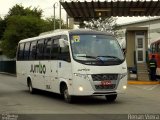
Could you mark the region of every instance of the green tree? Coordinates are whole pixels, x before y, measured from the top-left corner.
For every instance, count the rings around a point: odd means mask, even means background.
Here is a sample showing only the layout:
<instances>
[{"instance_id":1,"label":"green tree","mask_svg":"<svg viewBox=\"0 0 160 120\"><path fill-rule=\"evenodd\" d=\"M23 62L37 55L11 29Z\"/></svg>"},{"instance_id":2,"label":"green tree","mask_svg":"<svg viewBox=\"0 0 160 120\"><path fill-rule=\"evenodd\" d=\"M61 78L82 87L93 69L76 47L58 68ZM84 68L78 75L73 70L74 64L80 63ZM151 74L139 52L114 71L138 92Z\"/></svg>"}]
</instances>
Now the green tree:
<instances>
[{"instance_id":1,"label":"green tree","mask_svg":"<svg viewBox=\"0 0 160 120\"><path fill-rule=\"evenodd\" d=\"M1 18L0 19L0 41L2 39L4 31L5 31L6 25L6 21Z\"/></svg>"},{"instance_id":2,"label":"green tree","mask_svg":"<svg viewBox=\"0 0 160 120\"><path fill-rule=\"evenodd\" d=\"M48 29L49 30L53 30L54 28L54 17L49 17L51 18L47 18L46 21ZM59 29L60 21L60 19L55 18L55 29ZM63 20L61 20L61 27L62 29L66 29L67 28L66 23L65 25Z\"/></svg>"},{"instance_id":3,"label":"green tree","mask_svg":"<svg viewBox=\"0 0 160 120\"><path fill-rule=\"evenodd\" d=\"M11 58L15 58L16 54L16 51L18 43L21 39L23 39L36 36L40 34L41 32L48 31L48 28L46 27L47 23L45 20L41 19L42 14L42 10L39 10L36 8L31 9L30 7L28 8L24 8L23 6L19 5L15 5L14 7L10 9L9 13L6 15L4 19L5 23L5 29L3 33L2 40L2 42L0 46L1 47L3 52L7 57Z\"/></svg>"},{"instance_id":4,"label":"green tree","mask_svg":"<svg viewBox=\"0 0 160 120\"><path fill-rule=\"evenodd\" d=\"M110 18L105 18L93 19L89 21L86 21L82 24L80 25L82 26L86 28L87 28L100 31L105 31L111 33L117 37L118 39L121 35L120 30L119 32L116 28L117 26L116 22L116 18L112 17L108 17Z\"/></svg>"},{"instance_id":5,"label":"green tree","mask_svg":"<svg viewBox=\"0 0 160 120\"><path fill-rule=\"evenodd\" d=\"M20 5L17 4L11 8L8 13L5 17L6 18L10 17L11 16L17 15L22 16L33 16L39 18L41 18L42 14L43 11L41 9L35 8L31 9L31 7L24 8L22 5Z\"/></svg>"},{"instance_id":6,"label":"green tree","mask_svg":"<svg viewBox=\"0 0 160 120\"><path fill-rule=\"evenodd\" d=\"M16 54L17 45L19 41L19 40L39 35L39 33L44 32L44 28L43 30L44 25L44 21L35 17L27 16L11 16L7 21L7 26L4 33L3 38L3 40L1 44L2 49L4 54L11 58L14 58Z\"/></svg>"},{"instance_id":7,"label":"green tree","mask_svg":"<svg viewBox=\"0 0 160 120\"><path fill-rule=\"evenodd\" d=\"M54 18L52 17L45 20L41 18L43 10L36 8L31 9L31 7L24 8L22 5L15 5L10 9L8 13L5 17L4 19L0 19L0 38L2 41L0 45L0 47L5 55L10 58L15 58L16 54L17 46L19 41L23 39L36 36L43 32L49 31L53 30L54 26ZM59 27L60 20L58 19L56 19L56 24L55 28L58 29ZM61 19L62 27L62 28L66 28L66 26L62 20Z\"/></svg>"}]
</instances>

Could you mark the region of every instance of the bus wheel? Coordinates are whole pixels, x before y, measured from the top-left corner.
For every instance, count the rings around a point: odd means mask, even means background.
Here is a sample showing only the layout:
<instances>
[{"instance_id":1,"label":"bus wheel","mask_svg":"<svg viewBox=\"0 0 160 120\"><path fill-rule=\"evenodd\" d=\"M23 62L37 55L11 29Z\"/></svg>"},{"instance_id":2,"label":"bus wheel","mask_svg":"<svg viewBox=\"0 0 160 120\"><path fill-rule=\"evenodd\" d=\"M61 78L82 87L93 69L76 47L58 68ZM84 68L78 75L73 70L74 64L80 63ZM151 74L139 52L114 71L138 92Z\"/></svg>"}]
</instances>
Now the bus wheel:
<instances>
[{"instance_id":1,"label":"bus wheel","mask_svg":"<svg viewBox=\"0 0 160 120\"><path fill-rule=\"evenodd\" d=\"M115 95L107 95L105 96L107 101L110 102L114 102L116 99L117 98L117 94L113 94Z\"/></svg>"},{"instance_id":2,"label":"bus wheel","mask_svg":"<svg viewBox=\"0 0 160 120\"><path fill-rule=\"evenodd\" d=\"M68 103L72 103L73 101L73 96L69 95L68 89L67 86L65 86L63 91L63 95L66 102Z\"/></svg>"},{"instance_id":3,"label":"bus wheel","mask_svg":"<svg viewBox=\"0 0 160 120\"><path fill-rule=\"evenodd\" d=\"M35 89L32 87L32 83L31 80L28 84L29 91L32 95L33 94L35 93Z\"/></svg>"}]
</instances>

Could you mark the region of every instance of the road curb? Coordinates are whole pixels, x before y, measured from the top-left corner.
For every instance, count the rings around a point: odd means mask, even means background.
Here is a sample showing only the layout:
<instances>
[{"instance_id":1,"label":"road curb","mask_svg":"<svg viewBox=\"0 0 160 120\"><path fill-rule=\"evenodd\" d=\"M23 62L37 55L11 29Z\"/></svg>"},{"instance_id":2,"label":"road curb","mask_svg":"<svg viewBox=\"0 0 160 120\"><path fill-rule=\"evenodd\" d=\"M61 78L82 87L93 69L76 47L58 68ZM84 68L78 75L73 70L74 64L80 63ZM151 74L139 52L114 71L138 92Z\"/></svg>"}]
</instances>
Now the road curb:
<instances>
[{"instance_id":1,"label":"road curb","mask_svg":"<svg viewBox=\"0 0 160 120\"><path fill-rule=\"evenodd\" d=\"M160 84L160 81L128 81L128 84L135 85L155 85Z\"/></svg>"},{"instance_id":2,"label":"road curb","mask_svg":"<svg viewBox=\"0 0 160 120\"><path fill-rule=\"evenodd\" d=\"M16 77L16 74L13 74L4 72L0 72L0 74L12 76Z\"/></svg>"}]
</instances>

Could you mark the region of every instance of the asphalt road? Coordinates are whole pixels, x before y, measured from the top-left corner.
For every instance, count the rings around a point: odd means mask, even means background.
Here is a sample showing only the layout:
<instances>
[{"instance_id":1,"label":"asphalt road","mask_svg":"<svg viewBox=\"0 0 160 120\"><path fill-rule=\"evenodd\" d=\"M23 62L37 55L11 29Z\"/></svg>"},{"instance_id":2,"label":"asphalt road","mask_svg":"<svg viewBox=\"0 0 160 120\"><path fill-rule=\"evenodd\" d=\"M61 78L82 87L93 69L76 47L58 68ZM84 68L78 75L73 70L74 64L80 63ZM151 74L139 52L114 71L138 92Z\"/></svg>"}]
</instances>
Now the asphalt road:
<instances>
[{"instance_id":1,"label":"asphalt road","mask_svg":"<svg viewBox=\"0 0 160 120\"><path fill-rule=\"evenodd\" d=\"M30 119L36 119L38 116L38 120L50 118L63 119L68 120L72 119L75 120L86 120L90 119L95 120L100 119L104 120L109 117L113 118L117 120L123 119L132 119L132 114L159 114L159 120L160 120L160 85L128 85L128 88L125 94L118 95L118 97L114 103L108 103L105 101L105 97L77 97L75 104L69 104L64 101L59 95L42 91L40 91L36 94L31 94L28 92L28 88L19 81L13 76L9 76L0 74L0 119L5 120L6 115L10 115L9 117L13 117L12 115L18 115L18 120L21 119L25 120Z\"/></svg>"}]
</instances>

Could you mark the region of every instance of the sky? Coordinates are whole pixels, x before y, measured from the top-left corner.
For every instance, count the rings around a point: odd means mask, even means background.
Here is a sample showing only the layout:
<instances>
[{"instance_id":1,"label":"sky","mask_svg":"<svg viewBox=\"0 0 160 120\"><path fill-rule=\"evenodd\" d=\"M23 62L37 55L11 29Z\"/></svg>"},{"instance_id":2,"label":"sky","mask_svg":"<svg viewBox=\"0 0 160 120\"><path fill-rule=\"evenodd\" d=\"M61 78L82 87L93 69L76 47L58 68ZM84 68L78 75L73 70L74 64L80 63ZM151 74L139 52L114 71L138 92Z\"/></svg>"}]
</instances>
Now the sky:
<instances>
[{"instance_id":1,"label":"sky","mask_svg":"<svg viewBox=\"0 0 160 120\"><path fill-rule=\"evenodd\" d=\"M55 3L56 7L55 11L56 15L56 18L60 17L59 16L59 0L0 0L0 17L1 17L5 16L8 12L10 8L11 8L16 4L20 4L25 7L29 7L31 6L32 8L37 7L42 9L43 11L43 18L49 17L53 16L54 11L53 6ZM125 23L137 21L145 19L150 19L146 17L121 17L117 19L117 23L120 24L125 24ZM62 9L62 18L65 22L66 20L66 13L64 9ZM72 0L65 0L69 2ZM78 0L81 1L85 1L83 0ZM85 0L88 1L92 1L90 0Z\"/></svg>"}]
</instances>

